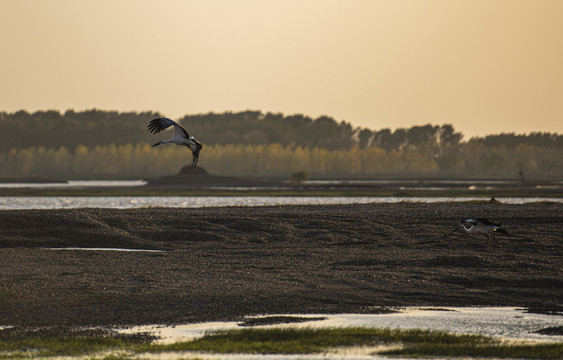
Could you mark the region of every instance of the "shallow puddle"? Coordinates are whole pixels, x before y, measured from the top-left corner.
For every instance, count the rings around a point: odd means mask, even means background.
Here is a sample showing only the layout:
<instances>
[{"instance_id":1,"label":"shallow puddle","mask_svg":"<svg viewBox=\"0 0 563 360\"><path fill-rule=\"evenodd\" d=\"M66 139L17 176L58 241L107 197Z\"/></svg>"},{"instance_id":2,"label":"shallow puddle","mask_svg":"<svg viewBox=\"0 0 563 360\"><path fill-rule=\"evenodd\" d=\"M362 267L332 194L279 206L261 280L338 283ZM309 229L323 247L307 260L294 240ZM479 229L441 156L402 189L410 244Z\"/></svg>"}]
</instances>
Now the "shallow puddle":
<instances>
[{"instance_id":1,"label":"shallow puddle","mask_svg":"<svg viewBox=\"0 0 563 360\"><path fill-rule=\"evenodd\" d=\"M479 334L503 338L508 340L547 341L563 342L563 336L543 335L535 332L548 327L563 327L563 316L529 313L522 309L510 307L453 307L449 308L427 307L409 307L400 309L397 313L383 314L330 314L284 315L285 317L292 316L300 318L311 318L312 321L283 323L270 325L260 325L260 327L308 327L312 328L325 327L367 327L409 329L414 328L445 331L460 334ZM118 330L125 333L148 332L159 337L159 343L169 343L181 341L186 341L202 336L207 332L242 328L243 323L233 322L211 322L169 326L157 325L139 326L127 329Z\"/></svg>"},{"instance_id":2,"label":"shallow puddle","mask_svg":"<svg viewBox=\"0 0 563 360\"><path fill-rule=\"evenodd\" d=\"M108 248L88 247L61 247L57 248L42 248L43 250L60 251L104 251L127 252L148 252L153 253L166 252L163 250L139 249L117 248Z\"/></svg>"}]
</instances>

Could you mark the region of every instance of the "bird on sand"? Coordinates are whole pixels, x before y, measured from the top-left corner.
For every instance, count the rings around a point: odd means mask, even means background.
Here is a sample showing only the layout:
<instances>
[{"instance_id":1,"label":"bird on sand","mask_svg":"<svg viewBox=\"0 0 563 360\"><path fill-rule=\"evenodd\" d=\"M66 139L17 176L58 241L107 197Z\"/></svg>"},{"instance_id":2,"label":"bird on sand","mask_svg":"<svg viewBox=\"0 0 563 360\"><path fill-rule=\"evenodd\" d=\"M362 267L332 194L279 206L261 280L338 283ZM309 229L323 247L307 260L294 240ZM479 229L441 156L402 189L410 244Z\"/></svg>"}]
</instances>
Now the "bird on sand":
<instances>
[{"instance_id":1,"label":"bird on sand","mask_svg":"<svg viewBox=\"0 0 563 360\"><path fill-rule=\"evenodd\" d=\"M189 135L185 128L176 122L166 117L162 117L151 120L147 127L150 132L156 134L172 126L174 127L175 131L173 137L167 140L161 140L150 147L154 147L159 145L172 143L178 145L183 145L188 147L192 152L192 160L191 167L195 168L197 165L200 150L203 148L202 144L193 137Z\"/></svg>"},{"instance_id":2,"label":"bird on sand","mask_svg":"<svg viewBox=\"0 0 563 360\"><path fill-rule=\"evenodd\" d=\"M489 240L489 234L491 235L494 242L495 238L495 234L501 234L510 235L508 232L501 228L501 224L498 222L492 221L486 218L471 218L469 219L462 219L459 224L458 227L467 233L472 233L485 235L487 238L487 243Z\"/></svg>"}]
</instances>

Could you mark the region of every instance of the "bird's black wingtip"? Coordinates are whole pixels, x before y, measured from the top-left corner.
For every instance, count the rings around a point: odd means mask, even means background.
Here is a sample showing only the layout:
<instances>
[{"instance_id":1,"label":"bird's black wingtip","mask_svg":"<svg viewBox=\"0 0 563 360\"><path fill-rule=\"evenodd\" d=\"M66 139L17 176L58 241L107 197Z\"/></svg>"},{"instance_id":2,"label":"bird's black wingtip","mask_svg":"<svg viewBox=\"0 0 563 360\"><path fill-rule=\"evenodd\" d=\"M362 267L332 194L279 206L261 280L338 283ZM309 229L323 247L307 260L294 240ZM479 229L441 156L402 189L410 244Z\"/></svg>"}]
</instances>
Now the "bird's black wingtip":
<instances>
[{"instance_id":1,"label":"bird's black wingtip","mask_svg":"<svg viewBox=\"0 0 563 360\"><path fill-rule=\"evenodd\" d=\"M162 131L162 127L159 123L159 119L161 118L159 118L151 120L147 126L148 131L154 134L156 134Z\"/></svg>"},{"instance_id":2,"label":"bird's black wingtip","mask_svg":"<svg viewBox=\"0 0 563 360\"><path fill-rule=\"evenodd\" d=\"M494 232L503 234L511 236L512 235L505 230L501 228L498 228L494 230Z\"/></svg>"}]
</instances>

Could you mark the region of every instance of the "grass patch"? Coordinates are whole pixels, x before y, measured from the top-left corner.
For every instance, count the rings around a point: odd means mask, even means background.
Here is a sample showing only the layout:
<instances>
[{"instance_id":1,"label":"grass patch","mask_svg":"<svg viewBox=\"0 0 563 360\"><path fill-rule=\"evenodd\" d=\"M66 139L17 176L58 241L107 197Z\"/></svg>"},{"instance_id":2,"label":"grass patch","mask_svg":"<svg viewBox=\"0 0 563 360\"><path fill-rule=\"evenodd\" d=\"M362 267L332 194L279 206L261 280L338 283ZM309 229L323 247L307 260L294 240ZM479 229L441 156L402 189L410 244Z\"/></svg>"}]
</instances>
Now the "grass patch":
<instances>
[{"instance_id":1,"label":"grass patch","mask_svg":"<svg viewBox=\"0 0 563 360\"><path fill-rule=\"evenodd\" d=\"M23 328L11 328L0 331L0 359L64 356L80 356L105 351L118 353L128 351L134 351L142 345L148 345L155 338L146 334L134 335L122 335L111 331L94 329L88 330L65 329L59 328L39 328L35 329Z\"/></svg>"},{"instance_id":2,"label":"grass patch","mask_svg":"<svg viewBox=\"0 0 563 360\"><path fill-rule=\"evenodd\" d=\"M295 329L280 328L276 329L250 329L222 331L210 334L193 341L161 346L151 346L149 351L199 351L221 353L301 354L324 352L336 347L367 346L386 344L403 344L403 349L380 351L380 355L420 357L483 357L545 359L560 359L563 352L563 344L544 343L527 345L505 344L494 338L478 335L458 335L445 332L414 329L409 330L360 328L317 329L305 328Z\"/></svg>"},{"instance_id":3,"label":"grass patch","mask_svg":"<svg viewBox=\"0 0 563 360\"><path fill-rule=\"evenodd\" d=\"M517 344L505 344L494 338L480 335L458 335L445 332L414 329L409 330L362 328L277 328L259 329L249 328L214 332L196 340L165 345L154 344L150 335L123 335L108 331L98 330L80 331L62 335L47 333L43 331L11 334L0 334L0 359L64 356L95 356L102 353L101 359L109 360L130 359L144 353L200 351L214 353L304 354L326 352L335 347L368 346L391 344L401 344L402 348L394 350L383 350L378 355L418 357L484 357L507 358L548 359L560 359L563 352L563 343Z\"/></svg>"},{"instance_id":4,"label":"grass patch","mask_svg":"<svg viewBox=\"0 0 563 360\"><path fill-rule=\"evenodd\" d=\"M478 335L455 335L444 332L424 330L401 330L365 328L323 328L319 329L305 328L294 329L290 328L276 328L274 329L248 329L221 331L210 334L193 341L161 346L152 346L153 351L201 351L221 353L258 353L281 354L301 354L322 352L334 347L373 345L392 343L434 343L453 344L460 343L474 346L490 343L497 341L490 338Z\"/></svg>"},{"instance_id":5,"label":"grass patch","mask_svg":"<svg viewBox=\"0 0 563 360\"><path fill-rule=\"evenodd\" d=\"M45 339L39 338L15 340L16 341L0 340L0 347L1 351L9 353L13 356L27 356L31 355L44 357L55 356L73 356L89 354L101 351L126 350L132 350L138 344L121 339L109 337L87 337L70 339L68 338L49 338Z\"/></svg>"}]
</instances>

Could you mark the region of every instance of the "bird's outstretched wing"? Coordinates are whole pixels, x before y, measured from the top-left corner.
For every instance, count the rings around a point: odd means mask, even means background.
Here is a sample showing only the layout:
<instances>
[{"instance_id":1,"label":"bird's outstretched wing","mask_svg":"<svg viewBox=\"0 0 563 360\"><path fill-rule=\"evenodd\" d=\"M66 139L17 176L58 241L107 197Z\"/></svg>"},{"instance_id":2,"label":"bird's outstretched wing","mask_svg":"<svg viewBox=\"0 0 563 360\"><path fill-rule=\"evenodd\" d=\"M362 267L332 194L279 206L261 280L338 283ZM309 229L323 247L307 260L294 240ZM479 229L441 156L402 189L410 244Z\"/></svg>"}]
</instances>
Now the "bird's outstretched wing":
<instances>
[{"instance_id":1,"label":"bird's outstretched wing","mask_svg":"<svg viewBox=\"0 0 563 360\"><path fill-rule=\"evenodd\" d=\"M500 222L490 221L489 219L485 218L479 218L475 219L478 224L493 226L499 226L501 225Z\"/></svg>"},{"instance_id":2,"label":"bird's outstretched wing","mask_svg":"<svg viewBox=\"0 0 563 360\"><path fill-rule=\"evenodd\" d=\"M511 236L512 235L505 230L499 227L497 227L493 230L495 233L499 233Z\"/></svg>"},{"instance_id":3,"label":"bird's outstretched wing","mask_svg":"<svg viewBox=\"0 0 563 360\"><path fill-rule=\"evenodd\" d=\"M151 133L157 134L162 131L170 127L171 126L175 126L175 131L179 131L183 133L186 138L189 138L189 135L185 129L181 125L174 121L168 118L162 117L151 120L147 128Z\"/></svg>"}]
</instances>

